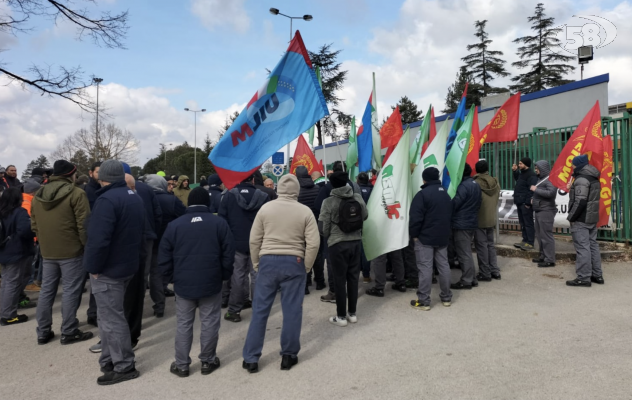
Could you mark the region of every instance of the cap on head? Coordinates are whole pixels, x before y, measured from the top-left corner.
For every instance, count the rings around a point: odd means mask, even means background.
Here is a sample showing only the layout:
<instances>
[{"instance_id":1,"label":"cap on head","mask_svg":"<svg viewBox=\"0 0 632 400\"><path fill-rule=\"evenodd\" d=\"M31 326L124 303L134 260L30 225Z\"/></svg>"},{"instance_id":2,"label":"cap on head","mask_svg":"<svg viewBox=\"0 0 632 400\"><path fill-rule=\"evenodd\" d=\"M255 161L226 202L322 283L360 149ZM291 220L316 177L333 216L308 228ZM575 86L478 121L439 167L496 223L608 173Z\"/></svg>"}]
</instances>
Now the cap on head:
<instances>
[{"instance_id":1,"label":"cap on head","mask_svg":"<svg viewBox=\"0 0 632 400\"><path fill-rule=\"evenodd\" d=\"M123 166L124 172L127 174L131 174L131 170L130 166L126 163L125 162L121 162L121 163Z\"/></svg>"},{"instance_id":2,"label":"cap on head","mask_svg":"<svg viewBox=\"0 0 632 400\"><path fill-rule=\"evenodd\" d=\"M76 166L71 163L65 160L57 160L54 164L53 171L53 175L58 176L69 176L73 175L76 171Z\"/></svg>"},{"instance_id":3,"label":"cap on head","mask_svg":"<svg viewBox=\"0 0 632 400\"><path fill-rule=\"evenodd\" d=\"M188 203L189 206L204 206L209 207L211 203L210 200L210 196L208 191L202 187L197 187L189 192Z\"/></svg>"},{"instance_id":4,"label":"cap on head","mask_svg":"<svg viewBox=\"0 0 632 400\"><path fill-rule=\"evenodd\" d=\"M589 164L589 162L588 155L584 154L575 157L572 162L576 169L580 169Z\"/></svg>"},{"instance_id":5,"label":"cap on head","mask_svg":"<svg viewBox=\"0 0 632 400\"><path fill-rule=\"evenodd\" d=\"M222 183L220 176L218 174L214 174L214 175L209 176L208 181L208 185L211 187L216 187L221 185Z\"/></svg>"},{"instance_id":6,"label":"cap on head","mask_svg":"<svg viewBox=\"0 0 632 400\"><path fill-rule=\"evenodd\" d=\"M463 176L464 177L471 176L472 172L472 168L471 167L467 162L464 167Z\"/></svg>"},{"instance_id":7,"label":"cap on head","mask_svg":"<svg viewBox=\"0 0 632 400\"><path fill-rule=\"evenodd\" d=\"M427 182L439 180L439 171L437 168L433 167L428 167L430 168L425 168L422 173L422 177L423 181Z\"/></svg>"},{"instance_id":8,"label":"cap on head","mask_svg":"<svg viewBox=\"0 0 632 400\"><path fill-rule=\"evenodd\" d=\"M110 159L103 162L100 168L99 173L99 180L105 182L112 183L125 180L125 172L123 166L121 162L117 160Z\"/></svg>"},{"instance_id":9,"label":"cap on head","mask_svg":"<svg viewBox=\"0 0 632 400\"><path fill-rule=\"evenodd\" d=\"M333 188L338 188L342 187L346 185L348 181L348 174L345 172L339 171L335 171L329 178Z\"/></svg>"},{"instance_id":10,"label":"cap on head","mask_svg":"<svg viewBox=\"0 0 632 400\"><path fill-rule=\"evenodd\" d=\"M525 157L520 160L526 167L530 168L532 164L532 162L530 158L529 157Z\"/></svg>"},{"instance_id":11,"label":"cap on head","mask_svg":"<svg viewBox=\"0 0 632 400\"><path fill-rule=\"evenodd\" d=\"M489 165L487 161L485 160L479 160L475 165L475 169L477 173L485 173L489 171Z\"/></svg>"}]
</instances>

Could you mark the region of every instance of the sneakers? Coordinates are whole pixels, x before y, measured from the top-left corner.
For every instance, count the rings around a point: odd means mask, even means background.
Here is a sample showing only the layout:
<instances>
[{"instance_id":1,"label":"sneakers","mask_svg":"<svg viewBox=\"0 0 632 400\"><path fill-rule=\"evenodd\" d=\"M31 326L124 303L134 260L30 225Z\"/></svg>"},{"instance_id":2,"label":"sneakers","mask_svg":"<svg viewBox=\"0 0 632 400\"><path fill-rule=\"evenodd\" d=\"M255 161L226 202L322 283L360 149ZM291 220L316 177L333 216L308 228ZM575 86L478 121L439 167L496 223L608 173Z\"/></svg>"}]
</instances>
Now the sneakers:
<instances>
[{"instance_id":1,"label":"sneakers","mask_svg":"<svg viewBox=\"0 0 632 400\"><path fill-rule=\"evenodd\" d=\"M242 368L247 370L250 374L259 372L258 367L258 363L256 362L252 363L248 363L244 360L242 363Z\"/></svg>"},{"instance_id":2,"label":"sneakers","mask_svg":"<svg viewBox=\"0 0 632 400\"><path fill-rule=\"evenodd\" d=\"M368 289L364 292L368 295L376 297L384 297L384 291L380 289L374 287L369 289Z\"/></svg>"},{"instance_id":3,"label":"sneakers","mask_svg":"<svg viewBox=\"0 0 632 400\"><path fill-rule=\"evenodd\" d=\"M94 345L89 348L89 351L93 353L101 353L102 351L102 345L100 340L98 343ZM103 372L105 372L104 370Z\"/></svg>"},{"instance_id":4,"label":"sneakers","mask_svg":"<svg viewBox=\"0 0 632 400\"><path fill-rule=\"evenodd\" d=\"M112 362L108 362L106 365L101 367L100 370L102 373L113 372L114 370L114 366Z\"/></svg>"},{"instance_id":5,"label":"sneakers","mask_svg":"<svg viewBox=\"0 0 632 400\"><path fill-rule=\"evenodd\" d=\"M134 367L130 370L125 372L120 373L115 371L107 372L102 376L97 379L97 385L110 385L120 383L129 380L137 378L140 374Z\"/></svg>"},{"instance_id":6,"label":"sneakers","mask_svg":"<svg viewBox=\"0 0 632 400\"><path fill-rule=\"evenodd\" d=\"M370 277L364 277L363 279L363 283L366 284L368 284L372 282L372 278Z\"/></svg>"},{"instance_id":7,"label":"sneakers","mask_svg":"<svg viewBox=\"0 0 632 400\"><path fill-rule=\"evenodd\" d=\"M589 281L582 281L577 278L573 280L566 281L566 285L568 286L577 287L591 287L591 282Z\"/></svg>"},{"instance_id":8,"label":"sneakers","mask_svg":"<svg viewBox=\"0 0 632 400\"><path fill-rule=\"evenodd\" d=\"M534 250L534 246L528 243L524 243L520 248L521 250L526 251Z\"/></svg>"},{"instance_id":9,"label":"sneakers","mask_svg":"<svg viewBox=\"0 0 632 400\"><path fill-rule=\"evenodd\" d=\"M33 283L26 286L24 290L30 292L38 292L41 290L41 286L39 286Z\"/></svg>"},{"instance_id":10,"label":"sneakers","mask_svg":"<svg viewBox=\"0 0 632 400\"><path fill-rule=\"evenodd\" d=\"M547 262L540 262L542 263L538 263L538 267L542 268L555 267L556 264L555 263Z\"/></svg>"},{"instance_id":11,"label":"sneakers","mask_svg":"<svg viewBox=\"0 0 632 400\"><path fill-rule=\"evenodd\" d=\"M239 313L235 313L227 312L224 317L225 320L237 323L237 322L241 322L242 319L241 318Z\"/></svg>"},{"instance_id":12,"label":"sneakers","mask_svg":"<svg viewBox=\"0 0 632 400\"><path fill-rule=\"evenodd\" d=\"M501 276L500 273L493 274L492 272L491 277L492 279L497 280L501 280Z\"/></svg>"},{"instance_id":13,"label":"sneakers","mask_svg":"<svg viewBox=\"0 0 632 400\"><path fill-rule=\"evenodd\" d=\"M413 309L424 311L428 311L431 309L430 305L426 305L419 302L419 300L411 300L410 304Z\"/></svg>"},{"instance_id":14,"label":"sneakers","mask_svg":"<svg viewBox=\"0 0 632 400\"><path fill-rule=\"evenodd\" d=\"M450 285L451 290L452 289L459 290L470 290L472 289L472 285L468 285L460 281L458 282Z\"/></svg>"},{"instance_id":15,"label":"sneakers","mask_svg":"<svg viewBox=\"0 0 632 400\"><path fill-rule=\"evenodd\" d=\"M46 336L38 337L37 339L38 345L44 345L46 344L55 337L55 333L53 331L49 331L49 332Z\"/></svg>"},{"instance_id":16,"label":"sneakers","mask_svg":"<svg viewBox=\"0 0 632 400\"><path fill-rule=\"evenodd\" d=\"M34 301L30 301L30 299L26 298L18 303L18 309L27 309L36 307L37 305Z\"/></svg>"},{"instance_id":17,"label":"sneakers","mask_svg":"<svg viewBox=\"0 0 632 400\"><path fill-rule=\"evenodd\" d=\"M10 319L4 318L0 318L0 325L4 326L20 324L28 321L28 316L21 314L13 318L8 318Z\"/></svg>"},{"instance_id":18,"label":"sneakers","mask_svg":"<svg viewBox=\"0 0 632 400\"><path fill-rule=\"evenodd\" d=\"M208 375L220 367L220 359L217 357L214 358L216 359L212 362L202 362L201 367L201 374L204 375Z\"/></svg>"},{"instance_id":19,"label":"sneakers","mask_svg":"<svg viewBox=\"0 0 632 400\"><path fill-rule=\"evenodd\" d=\"M346 327L348 323L345 317L334 316L329 318L329 322L334 325L342 327Z\"/></svg>"},{"instance_id":20,"label":"sneakers","mask_svg":"<svg viewBox=\"0 0 632 400\"><path fill-rule=\"evenodd\" d=\"M445 307L450 307L451 305L451 301L442 301L442 305Z\"/></svg>"},{"instance_id":21,"label":"sneakers","mask_svg":"<svg viewBox=\"0 0 632 400\"><path fill-rule=\"evenodd\" d=\"M329 292L328 291L327 295L321 296L320 299L323 303L324 302L336 303L335 293Z\"/></svg>"},{"instance_id":22,"label":"sneakers","mask_svg":"<svg viewBox=\"0 0 632 400\"><path fill-rule=\"evenodd\" d=\"M403 283L401 284L394 284L390 287L394 290L404 293L407 291L407 288L405 284Z\"/></svg>"},{"instance_id":23,"label":"sneakers","mask_svg":"<svg viewBox=\"0 0 632 400\"><path fill-rule=\"evenodd\" d=\"M171 366L170 367L170 372L175 375L182 378L190 376L189 375L189 369L185 370L178 368L175 362L172 362Z\"/></svg>"},{"instance_id":24,"label":"sneakers","mask_svg":"<svg viewBox=\"0 0 632 400\"><path fill-rule=\"evenodd\" d=\"M604 277L598 277L592 276L591 278L591 282L594 283L598 284L603 285L605 282L603 278Z\"/></svg>"},{"instance_id":25,"label":"sneakers","mask_svg":"<svg viewBox=\"0 0 632 400\"><path fill-rule=\"evenodd\" d=\"M88 340L94 337L92 332L83 332L77 329L72 334L68 335L61 334L60 344L64 345L71 344Z\"/></svg>"},{"instance_id":26,"label":"sneakers","mask_svg":"<svg viewBox=\"0 0 632 400\"><path fill-rule=\"evenodd\" d=\"M515 243L512 245L516 248L520 248L518 249L522 248L525 243L526 242L521 242L519 243Z\"/></svg>"},{"instance_id":27,"label":"sneakers","mask_svg":"<svg viewBox=\"0 0 632 400\"><path fill-rule=\"evenodd\" d=\"M388 276L387 274L386 281L391 282L395 282L396 280L395 275L393 274L389 274Z\"/></svg>"},{"instance_id":28,"label":"sneakers","mask_svg":"<svg viewBox=\"0 0 632 400\"><path fill-rule=\"evenodd\" d=\"M481 274L479 273L476 277L477 281L490 282L491 282L492 279L490 275L490 277L485 277Z\"/></svg>"},{"instance_id":29,"label":"sneakers","mask_svg":"<svg viewBox=\"0 0 632 400\"><path fill-rule=\"evenodd\" d=\"M94 327L98 327L98 324L97 317L88 317L87 320L87 324L89 325L93 325Z\"/></svg>"},{"instance_id":30,"label":"sneakers","mask_svg":"<svg viewBox=\"0 0 632 400\"><path fill-rule=\"evenodd\" d=\"M356 314L348 314L347 316L347 320L351 323L357 323L358 319Z\"/></svg>"},{"instance_id":31,"label":"sneakers","mask_svg":"<svg viewBox=\"0 0 632 400\"><path fill-rule=\"evenodd\" d=\"M283 370L289 370L295 365L298 363L298 357L296 356L287 355L283 355L280 369Z\"/></svg>"}]
</instances>

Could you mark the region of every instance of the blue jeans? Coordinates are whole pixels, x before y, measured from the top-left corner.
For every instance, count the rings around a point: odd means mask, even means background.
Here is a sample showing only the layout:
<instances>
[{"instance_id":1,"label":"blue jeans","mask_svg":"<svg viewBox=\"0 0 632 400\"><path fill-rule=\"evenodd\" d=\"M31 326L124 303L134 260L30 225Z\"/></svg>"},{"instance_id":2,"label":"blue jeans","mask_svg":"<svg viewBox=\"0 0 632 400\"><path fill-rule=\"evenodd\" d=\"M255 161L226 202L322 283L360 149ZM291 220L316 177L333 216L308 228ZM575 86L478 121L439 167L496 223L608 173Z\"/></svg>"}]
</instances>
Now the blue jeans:
<instances>
[{"instance_id":1,"label":"blue jeans","mask_svg":"<svg viewBox=\"0 0 632 400\"><path fill-rule=\"evenodd\" d=\"M278 290L281 289L281 304L283 316L283 324L281 334L281 355L287 355L296 356L300 350L300 336L302 324L303 302L305 292L306 272L304 259L294 256L263 255L260 260L253 301L251 321L243 351L244 362L251 363L257 362L261 356L264 342L268 318Z\"/></svg>"}]
</instances>

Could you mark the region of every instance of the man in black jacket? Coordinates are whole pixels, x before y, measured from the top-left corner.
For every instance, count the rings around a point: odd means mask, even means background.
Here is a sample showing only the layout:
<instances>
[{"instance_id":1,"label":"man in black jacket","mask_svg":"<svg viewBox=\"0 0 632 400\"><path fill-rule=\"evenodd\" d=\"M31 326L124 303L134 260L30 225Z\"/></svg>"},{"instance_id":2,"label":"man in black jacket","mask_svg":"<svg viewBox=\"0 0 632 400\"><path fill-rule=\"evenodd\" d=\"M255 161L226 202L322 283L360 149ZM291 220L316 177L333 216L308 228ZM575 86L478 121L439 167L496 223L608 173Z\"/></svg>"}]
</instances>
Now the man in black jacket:
<instances>
[{"instance_id":1,"label":"man in black jacket","mask_svg":"<svg viewBox=\"0 0 632 400\"><path fill-rule=\"evenodd\" d=\"M296 168L295 174L299 182L300 188L298 198L298 202L310 208L316 219L317 212L315 209L315 200L319 192L319 188L312 179L306 167L301 165ZM316 289L321 290L325 288L324 267L324 258L321 256L316 259L313 269L317 286ZM306 295L310 293L308 287L312 285L311 270L307 275L305 291Z\"/></svg>"},{"instance_id":2,"label":"man in black jacket","mask_svg":"<svg viewBox=\"0 0 632 400\"><path fill-rule=\"evenodd\" d=\"M530 158L525 157L520 160L518 166L514 165L512 166L514 177L516 181L513 197L517 210L522 232L522 242L513 244L515 247L524 250L531 250L534 248L535 234L533 211L531 201L533 194L530 187L537 184L538 178L534 171L530 168L532 163Z\"/></svg>"},{"instance_id":3,"label":"man in black jacket","mask_svg":"<svg viewBox=\"0 0 632 400\"><path fill-rule=\"evenodd\" d=\"M413 199L410 210L409 229L409 236L413 238L419 274L418 299L410 301L411 306L416 309L426 311L430 310L430 299L434 261L439 273L439 281L441 292L440 297L443 305L447 307L451 306L452 293L450 289L450 268L447 258L447 247L450 235L450 227L453 210L452 200L440 183L438 169L431 167L424 170L422 176L424 184L421 191L417 193Z\"/></svg>"},{"instance_id":4,"label":"man in black jacket","mask_svg":"<svg viewBox=\"0 0 632 400\"><path fill-rule=\"evenodd\" d=\"M269 199L270 200L274 200L278 198L278 196L275 190L264 186L264 182L263 177L260 171L256 170L253 174L254 178L254 183L255 187L268 195Z\"/></svg>"},{"instance_id":5,"label":"man in black jacket","mask_svg":"<svg viewBox=\"0 0 632 400\"><path fill-rule=\"evenodd\" d=\"M192 190L189 195L187 213L168 225L160 244L159 265L167 277L173 276L176 299L177 326L175 345L175 360L169 368L172 373L181 377L189 377L189 366L191 362L189 355L191 350L196 309L199 309L201 325L200 347L201 374L208 375L220 366L220 361L216 354L221 317L221 298L222 282L231 278L233 269L234 251L234 241L228 225L225 220L210 213L211 200L204 188L199 187Z\"/></svg>"},{"instance_id":6,"label":"man in black jacket","mask_svg":"<svg viewBox=\"0 0 632 400\"><path fill-rule=\"evenodd\" d=\"M210 208L211 213L218 213L223 192L225 188L222 183L221 179L217 173L213 175L209 176L208 181L209 186L208 191L210 198L211 203Z\"/></svg>"},{"instance_id":7,"label":"man in black jacket","mask_svg":"<svg viewBox=\"0 0 632 400\"><path fill-rule=\"evenodd\" d=\"M452 223L455 251L461 267L462 273L461 279L456 283L451 285L451 289L470 289L479 285L476 279L475 267L472 252L472 243L475 231L478 229L478 215L481 204L481 191L480 186L475 182L471 176L472 170L469 164L465 164L462 180L458 187L452 203L454 208L452 218Z\"/></svg>"},{"instance_id":8,"label":"man in black jacket","mask_svg":"<svg viewBox=\"0 0 632 400\"><path fill-rule=\"evenodd\" d=\"M84 189L88 199L91 211L97 198L96 192L102 188L98 181L99 179L99 170L102 163L100 162L94 162L89 170L90 180ZM92 292L92 287L90 290L89 306L87 310L87 323L94 326L97 326L97 310L96 301Z\"/></svg>"}]
</instances>

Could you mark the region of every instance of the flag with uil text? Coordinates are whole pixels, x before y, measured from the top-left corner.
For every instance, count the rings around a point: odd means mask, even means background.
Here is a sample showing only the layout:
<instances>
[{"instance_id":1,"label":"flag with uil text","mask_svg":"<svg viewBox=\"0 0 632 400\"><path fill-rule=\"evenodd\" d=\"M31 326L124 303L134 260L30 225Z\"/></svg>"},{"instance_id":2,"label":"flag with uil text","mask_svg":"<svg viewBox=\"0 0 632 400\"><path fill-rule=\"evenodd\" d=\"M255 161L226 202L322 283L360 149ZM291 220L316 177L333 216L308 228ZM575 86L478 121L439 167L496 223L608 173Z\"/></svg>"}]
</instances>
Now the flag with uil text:
<instances>
[{"instance_id":1,"label":"flag with uil text","mask_svg":"<svg viewBox=\"0 0 632 400\"><path fill-rule=\"evenodd\" d=\"M445 169L443 179L444 185L445 187L445 182L449 177L449 185L447 190L449 195L454 199L458 185L462 182L464 168L467 156L471 135L475 106L473 104L467 116L457 132L456 138L452 147L445 161ZM444 175L447 170L448 176Z\"/></svg>"},{"instance_id":2,"label":"flag with uil text","mask_svg":"<svg viewBox=\"0 0 632 400\"><path fill-rule=\"evenodd\" d=\"M449 120L445 120L440 130L422 155L419 163L415 168L411 180L412 192L414 196L420 189L423 183L422 175L424 168L434 167L438 169L439 173L439 179L441 179L445 164L445 148L450 130L450 125Z\"/></svg>"},{"instance_id":3,"label":"flag with uil text","mask_svg":"<svg viewBox=\"0 0 632 400\"><path fill-rule=\"evenodd\" d=\"M392 154L384 164L378 175L370 198L367 207L369 215L363 226L363 245L367 260L371 260L383 254L406 247L409 242L408 226L409 218L409 211L412 195L410 185L409 152L410 143L409 130L405 132Z\"/></svg>"}]
</instances>

